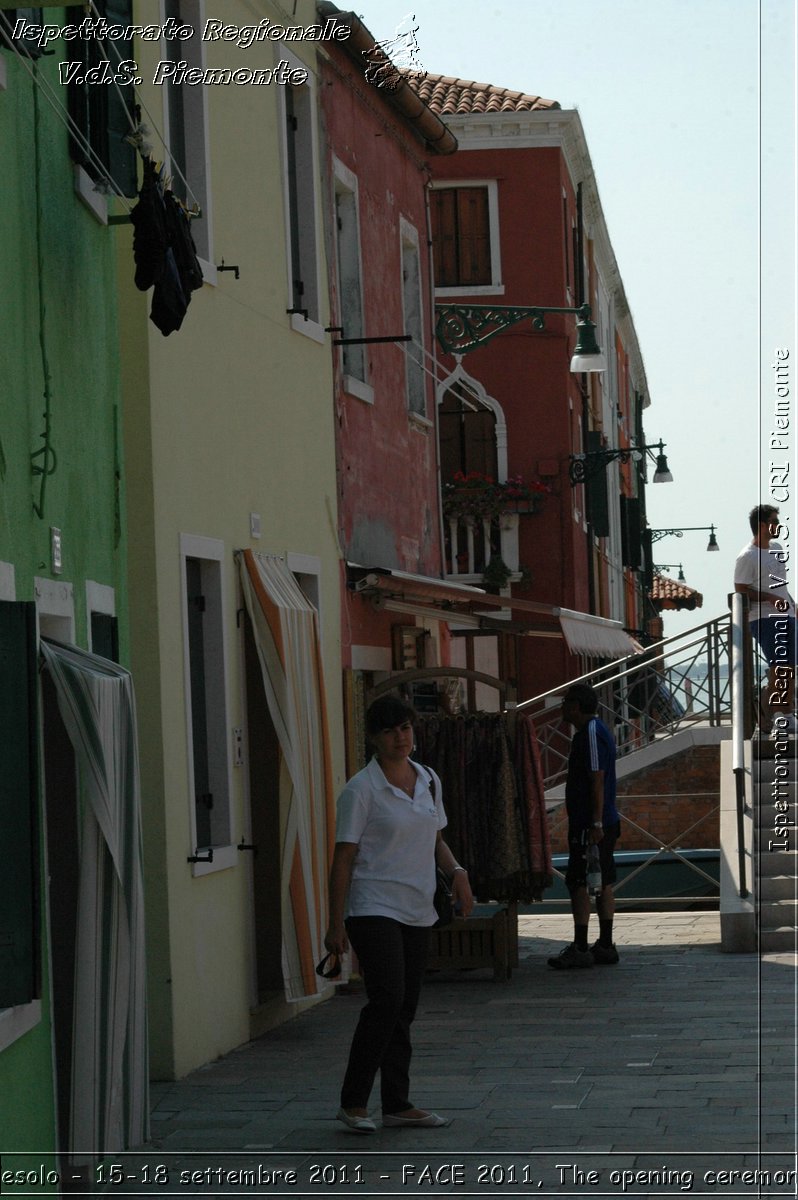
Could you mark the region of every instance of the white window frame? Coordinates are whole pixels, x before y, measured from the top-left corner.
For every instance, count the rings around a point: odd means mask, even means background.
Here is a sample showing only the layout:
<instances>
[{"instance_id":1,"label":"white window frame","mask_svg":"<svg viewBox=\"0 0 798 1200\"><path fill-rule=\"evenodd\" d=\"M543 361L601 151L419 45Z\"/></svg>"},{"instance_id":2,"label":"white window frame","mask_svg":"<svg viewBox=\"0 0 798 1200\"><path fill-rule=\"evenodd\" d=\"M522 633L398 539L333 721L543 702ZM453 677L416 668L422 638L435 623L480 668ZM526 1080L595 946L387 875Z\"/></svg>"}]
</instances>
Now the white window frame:
<instances>
[{"instance_id":1,"label":"white window frame","mask_svg":"<svg viewBox=\"0 0 798 1200\"><path fill-rule=\"evenodd\" d=\"M485 187L488 195L489 234L490 240L491 284L451 287L435 287L435 294L443 297L503 295L505 291L501 270L501 251L498 194L498 184L495 179L437 180L430 185L433 190Z\"/></svg>"},{"instance_id":2,"label":"white window frame","mask_svg":"<svg viewBox=\"0 0 798 1200\"><path fill-rule=\"evenodd\" d=\"M217 566L219 591L219 612L216 624L219 639L216 651L220 658L220 672L224 681L220 699L222 711L216 722L218 737L215 742L217 761L223 763L217 773L222 776L226 791L226 801L229 843L213 845L213 862L191 863L193 876L201 876L236 866L238 862L238 850L233 844L233 785L229 715L231 711L229 685L228 650L225 631L228 627L227 599L223 566L226 557L224 542L217 539L181 533L179 537L180 557L181 603L184 655L184 684L189 824L191 844L188 853L194 855L197 844L193 748L193 727L191 703L191 676L188 619L186 558L195 558Z\"/></svg>"},{"instance_id":3,"label":"white window frame","mask_svg":"<svg viewBox=\"0 0 798 1200\"><path fill-rule=\"evenodd\" d=\"M425 427L432 427L432 422L428 416L429 398L423 351L426 351L424 296L419 234L415 226L400 215L400 259L403 332L410 333L422 348L421 352L411 343L403 343L405 362L405 400L409 417L414 422ZM413 314L408 305L408 287L405 277L405 266L410 257L414 258L417 274L417 310L418 318L416 328L411 328ZM420 373L423 401L423 409L419 411L411 406L411 372L417 368ZM421 357L420 365L414 356L420 353ZM414 294L414 308L416 303Z\"/></svg>"},{"instance_id":4,"label":"white window frame","mask_svg":"<svg viewBox=\"0 0 798 1200\"><path fill-rule=\"evenodd\" d=\"M365 310L363 284L362 245L360 231L359 190L357 176L337 158L333 155L333 239L338 289L338 317L344 326L344 336L365 336ZM351 335L346 325L346 315L344 310L340 231L338 227L338 196L351 196L354 215L354 247L357 259L356 266L349 264L352 275L357 274L360 305L360 330ZM342 381L344 391L367 403L374 403L374 389L368 384L369 366L366 347L362 345L362 377L343 372ZM340 347L340 359L343 370L346 348Z\"/></svg>"},{"instance_id":5,"label":"white window frame","mask_svg":"<svg viewBox=\"0 0 798 1200\"><path fill-rule=\"evenodd\" d=\"M42 1021L42 1003L39 997L27 1003L8 1008L0 1008L0 1053ZM16 601L15 572L14 564L7 562L0 562L0 601Z\"/></svg>"},{"instance_id":6,"label":"white window frame","mask_svg":"<svg viewBox=\"0 0 798 1200\"><path fill-rule=\"evenodd\" d=\"M322 318L323 282L320 259L322 247L319 231L320 201L318 179L318 142L316 77L285 43L279 43L276 52L281 60L287 60L290 69L307 72L307 80L294 88L298 92L307 88L307 113L309 117L310 144L306 147L308 158L303 175L304 188L310 199L301 205L302 233L308 240L309 254L313 261L311 283L316 292L306 305L309 314L307 320L299 313L290 313L290 328L321 344L327 344L327 336ZM292 85L277 88L280 123L280 142L286 253L286 283L287 309L293 308L293 259L291 243L289 179L288 161L286 89Z\"/></svg>"},{"instance_id":7,"label":"white window frame","mask_svg":"<svg viewBox=\"0 0 798 1200\"><path fill-rule=\"evenodd\" d=\"M74 644L76 640L75 614L73 588L72 584L65 581L34 577L34 596L37 614L37 636L51 637L60 641Z\"/></svg>"},{"instance_id":8,"label":"white window frame","mask_svg":"<svg viewBox=\"0 0 798 1200\"><path fill-rule=\"evenodd\" d=\"M193 86L184 89L192 105L191 115L200 119L196 123L185 121L186 145L186 174L191 191L188 196L188 202L191 206L193 193L201 207L204 241L197 251L204 282L215 287L218 279L213 246L213 214L211 184L211 165L207 95L209 89L203 86ZM205 0L180 0L182 22L194 26L194 35L187 41L160 43L163 58L176 54L187 61L189 66L205 70L205 44L201 38L205 17ZM170 147L169 92L167 83L162 86L163 124L165 146L169 154ZM160 12L162 25L166 21L165 0L160 0ZM175 174L169 157L166 173Z\"/></svg>"}]
</instances>

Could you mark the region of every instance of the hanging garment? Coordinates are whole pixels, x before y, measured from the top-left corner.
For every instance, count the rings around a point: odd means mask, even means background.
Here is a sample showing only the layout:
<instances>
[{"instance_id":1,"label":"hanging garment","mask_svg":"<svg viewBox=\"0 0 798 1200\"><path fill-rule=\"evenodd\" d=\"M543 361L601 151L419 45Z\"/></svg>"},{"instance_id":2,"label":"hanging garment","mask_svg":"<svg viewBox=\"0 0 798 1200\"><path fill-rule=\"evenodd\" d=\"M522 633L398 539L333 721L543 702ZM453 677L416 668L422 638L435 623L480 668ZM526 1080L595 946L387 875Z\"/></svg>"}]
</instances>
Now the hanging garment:
<instances>
[{"instance_id":1,"label":"hanging garment","mask_svg":"<svg viewBox=\"0 0 798 1200\"><path fill-rule=\"evenodd\" d=\"M510 738L507 718L502 714L482 713L451 717L436 714L420 717L415 727L419 760L433 767L442 781L448 820L447 839L459 861L467 865L473 892L482 900L530 902L541 898L542 890L552 883L549 839L541 773L534 726L529 718L518 716L514 739Z\"/></svg>"},{"instance_id":2,"label":"hanging garment","mask_svg":"<svg viewBox=\"0 0 798 1200\"><path fill-rule=\"evenodd\" d=\"M203 278L190 229L190 220L184 207L171 192L163 189L162 172L151 159L145 159L143 180L138 201L131 214L134 231L135 284L142 292L154 286L150 318L165 337L180 328L191 299L191 292L202 286Z\"/></svg>"}]
</instances>

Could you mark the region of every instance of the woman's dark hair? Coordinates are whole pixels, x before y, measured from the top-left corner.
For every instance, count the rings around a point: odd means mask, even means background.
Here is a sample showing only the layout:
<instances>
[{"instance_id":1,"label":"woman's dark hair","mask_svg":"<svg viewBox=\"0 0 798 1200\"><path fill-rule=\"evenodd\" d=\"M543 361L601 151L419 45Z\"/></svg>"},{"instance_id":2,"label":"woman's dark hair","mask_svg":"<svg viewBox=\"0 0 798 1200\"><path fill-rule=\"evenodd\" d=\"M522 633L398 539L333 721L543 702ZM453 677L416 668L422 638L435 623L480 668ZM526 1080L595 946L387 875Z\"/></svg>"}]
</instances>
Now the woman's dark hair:
<instances>
[{"instance_id":1,"label":"woman's dark hair","mask_svg":"<svg viewBox=\"0 0 798 1200\"><path fill-rule=\"evenodd\" d=\"M376 734L385 729L391 729L408 721L414 722L417 715L413 707L396 694L388 694L378 698L368 708L365 719L366 731L369 736Z\"/></svg>"}]
</instances>

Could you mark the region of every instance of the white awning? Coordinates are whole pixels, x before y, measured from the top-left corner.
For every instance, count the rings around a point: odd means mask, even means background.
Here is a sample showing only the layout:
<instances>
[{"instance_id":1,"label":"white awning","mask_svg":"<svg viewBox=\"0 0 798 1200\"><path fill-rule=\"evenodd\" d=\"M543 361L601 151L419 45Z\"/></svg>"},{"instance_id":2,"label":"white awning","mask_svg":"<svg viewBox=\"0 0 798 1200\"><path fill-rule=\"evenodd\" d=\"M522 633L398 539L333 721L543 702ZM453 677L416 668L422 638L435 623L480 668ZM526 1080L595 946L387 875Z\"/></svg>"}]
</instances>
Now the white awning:
<instances>
[{"instance_id":1,"label":"white awning","mask_svg":"<svg viewBox=\"0 0 798 1200\"><path fill-rule=\"evenodd\" d=\"M55 686L59 711L76 756L85 801L80 818L80 854L77 880L72 1045L71 1114L68 1150L79 1162L91 1147L103 1147L116 1152L146 1141L149 1131L148 1055L141 810L135 703L132 680L128 672L117 664L78 648L41 639L40 649Z\"/></svg>"},{"instance_id":2,"label":"white awning","mask_svg":"<svg viewBox=\"0 0 798 1200\"><path fill-rule=\"evenodd\" d=\"M593 657L613 660L627 657L637 652L636 645L623 628L621 622L559 607L557 611L564 637L570 650L575 653Z\"/></svg>"},{"instance_id":3,"label":"white awning","mask_svg":"<svg viewBox=\"0 0 798 1200\"><path fill-rule=\"evenodd\" d=\"M533 636L563 637L572 653L610 660L624 658L639 652L639 647L625 631L621 622L518 597L492 594L480 589L450 580L416 575L391 569L360 566L347 562L350 584L359 594L372 597L376 604L399 611L410 612L455 624L478 624L484 627L497 627L497 619L502 616L514 616L512 632ZM492 618L486 613L497 609Z\"/></svg>"}]
</instances>

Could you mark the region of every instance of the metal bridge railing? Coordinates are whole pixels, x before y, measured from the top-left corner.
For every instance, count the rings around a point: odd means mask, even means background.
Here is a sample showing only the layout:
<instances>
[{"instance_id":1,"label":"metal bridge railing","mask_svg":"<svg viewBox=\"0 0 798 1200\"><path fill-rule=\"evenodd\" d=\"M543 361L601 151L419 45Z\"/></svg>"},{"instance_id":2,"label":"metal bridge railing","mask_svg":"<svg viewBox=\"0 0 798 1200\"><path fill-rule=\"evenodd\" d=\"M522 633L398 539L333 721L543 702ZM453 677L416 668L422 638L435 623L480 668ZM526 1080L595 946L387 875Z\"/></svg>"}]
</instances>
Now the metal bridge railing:
<instances>
[{"instance_id":1,"label":"metal bridge railing","mask_svg":"<svg viewBox=\"0 0 798 1200\"><path fill-rule=\"evenodd\" d=\"M618 660L520 704L516 708L533 717L540 747L544 784L547 790L565 781L572 731L560 720L560 699L569 684L582 681L593 686L599 695L599 716L614 733L619 758L697 724L722 725L731 722L731 691L730 678L731 626L729 613L646 648L642 653Z\"/></svg>"}]
</instances>

